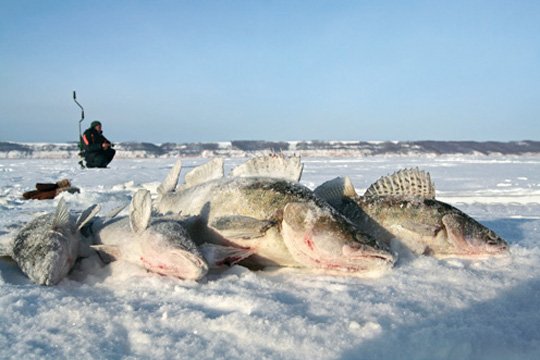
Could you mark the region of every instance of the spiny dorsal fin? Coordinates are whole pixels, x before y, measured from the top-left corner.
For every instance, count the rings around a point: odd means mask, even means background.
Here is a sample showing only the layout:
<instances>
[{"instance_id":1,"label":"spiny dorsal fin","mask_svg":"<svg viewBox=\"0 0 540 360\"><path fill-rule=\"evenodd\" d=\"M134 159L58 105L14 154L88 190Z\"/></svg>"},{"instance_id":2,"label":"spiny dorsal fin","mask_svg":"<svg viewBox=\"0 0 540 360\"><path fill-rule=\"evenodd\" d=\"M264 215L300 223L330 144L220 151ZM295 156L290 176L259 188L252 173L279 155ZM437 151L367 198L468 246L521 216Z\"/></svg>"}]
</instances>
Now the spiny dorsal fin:
<instances>
[{"instance_id":1,"label":"spiny dorsal fin","mask_svg":"<svg viewBox=\"0 0 540 360\"><path fill-rule=\"evenodd\" d=\"M134 195L131 202L130 207L130 222L131 228L135 233L140 232L145 230L148 226L150 222L151 216L152 206L150 192L144 189L139 189Z\"/></svg>"},{"instance_id":2,"label":"spiny dorsal fin","mask_svg":"<svg viewBox=\"0 0 540 360\"><path fill-rule=\"evenodd\" d=\"M157 189L158 193L162 195L166 193L171 192L176 188L179 176L180 176L181 168L181 161L179 158L175 164L161 184L159 185Z\"/></svg>"},{"instance_id":3,"label":"spiny dorsal fin","mask_svg":"<svg viewBox=\"0 0 540 360\"><path fill-rule=\"evenodd\" d=\"M314 191L315 194L329 203L334 206L340 203L343 197L355 197L357 194L355 189L349 177L337 177L324 183L317 187Z\"/></svg>"},{"instance_id":4,"label":"spiny dorsal fin","mask_svg":"<svg viewBox=\"0 0 540 360\"><path fill-rule=\"evenodd\" d=\"M64 199L62 198L61 198L57 206L56 212L55 212L52 224L53 229L63 228L64 227L68 226L70 217L69 215L69 211L66 204Z\"/></svg>"},{"instance_id":5,"label":"spiny dorsal fin","mask_svg":"<svg viewBox=\"0 0 540 360\"><path fill-rule=\"evenodd\" d=\"M253 177L257 176L284 179L289 181L298 182L302 176L303 165L299 156L287 156L283 154L271 154L262 156L255 157L240 165L233 169L230 176L239 177Z\"/></svg>"},{"instance_id":6,"label":"spiny dorsal fin","mask_svg":"<svg viewBox=\"0 0 540 360\"><path fill-rule=\"evenodd\" d=\"M222 178L224 175L224 160L221 158L214 158L208 162L193 169L185 175L185 183L181 188L187 188L216 179Z\"/></svg>"},{"instance_id":7,"label":"spiny dorsal fin","mask_svg":"<svg viewBox=\"0 0 540 360\"><path fill-rule=\"evenodd\" d=\"M83 211L77 220L76 225L77 230L79 230L85 225L93 218L97 215L101 208L98 204L94 204Z\"/></svg>"},{"instance_id":8,"label":"spiny dorsal fin","mask_svg":"<svg viewBox=\"0 0 540 360\"><path fill-rule=\"evenodd\" d=\"M430 199L435 199L435 187L428 172L415 168L413 169L403 169L396 172L391 175L385 176L380 178L367 189L364 196L385 196L408 197L420 197Z\"/></svg>"}]
</instances>

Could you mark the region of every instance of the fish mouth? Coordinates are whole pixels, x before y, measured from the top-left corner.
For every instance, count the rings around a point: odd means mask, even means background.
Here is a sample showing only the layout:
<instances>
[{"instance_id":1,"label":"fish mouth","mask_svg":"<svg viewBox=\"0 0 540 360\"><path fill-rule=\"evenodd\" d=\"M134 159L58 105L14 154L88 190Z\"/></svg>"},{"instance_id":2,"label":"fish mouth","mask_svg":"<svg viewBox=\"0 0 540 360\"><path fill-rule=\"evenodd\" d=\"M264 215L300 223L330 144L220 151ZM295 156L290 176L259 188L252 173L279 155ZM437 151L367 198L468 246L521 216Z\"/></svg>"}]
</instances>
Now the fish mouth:
<instances>
[{"instance_id":1,"label":"fish mouth","mask_svg":"<svg viewBox=\"0 0 540 360\"><path fill-rule=\"evenodd\" d=\"M509 253L509 246L506 244L501 244L493 245L487 244L484 246L478 247L472 246L464 250L461 256L465 257L476 258L483 258L493 256L505 255Z\"/></svg>"},{"instance_id":2,"label":"fish mouth","mask_svg":"<svg viewBox=\"0 0 540 360\"><path fill-rule=\"evenodd\" d=\"M488 243L485 248L485 249L487 253L495 255L500 254L504 254L509 252L509 248L508 244L504 243L505 244L490 244Z\"/></svg>"},{"instance_id":3,"label":"fish mouth","mask_svg":"<svg viewBox=\"0 0 540 360\"><path fill-rule=\"evenodd\" d=\"M205 260L198 256L187 251L177 249L173 250L170 250L157 256L141 256L140 259L147 270L163 275L171 276L187 280L199 280L207 274L208 270L208 266Z\"/></svg>"},{"instance_id":4,"label":"fish mouth","mask_svg":"<svg viewBox=\"0 0 540 360\"><path fill-rule=\"evenodd\" d=\"M347 258L354 259L363 259L379 261L387 263L392 266L396 261L396 254L381 250L377 250L360 243L352 243L343 246L342 251L343 255Z\"/></svg>"},{"instance_id":5,"label":"fish mouth","mask_svg":"<svg viewBox=\"0 0 540 360\"><path fill-rule=\"evenodd\" d=\"M510 250L508 246L502 246L500 247L469 247L457 250L456 249L446 252L437 252L432 254L433 257L441 259L450 258L477 259L486 259L491 257L504 256L509 254Z\"/></svg>"},{"instance_id":6,"label":"fish mouth","mask_svg":"<svg viewBox=\"0 0 540 360\"><path fill-rule=\"evenodd\" d=\"M302 251L306 249L299 249L309 260L316 265L315 267L342 273L358 275L368 274L380 271L386 271L393 267L397 259L396 255L388 252L380 251L369 249L363 244L352 243L344 245L341 250L341 254L336 256L326 256L307 251Z\"/></svg>"}]
</instances>

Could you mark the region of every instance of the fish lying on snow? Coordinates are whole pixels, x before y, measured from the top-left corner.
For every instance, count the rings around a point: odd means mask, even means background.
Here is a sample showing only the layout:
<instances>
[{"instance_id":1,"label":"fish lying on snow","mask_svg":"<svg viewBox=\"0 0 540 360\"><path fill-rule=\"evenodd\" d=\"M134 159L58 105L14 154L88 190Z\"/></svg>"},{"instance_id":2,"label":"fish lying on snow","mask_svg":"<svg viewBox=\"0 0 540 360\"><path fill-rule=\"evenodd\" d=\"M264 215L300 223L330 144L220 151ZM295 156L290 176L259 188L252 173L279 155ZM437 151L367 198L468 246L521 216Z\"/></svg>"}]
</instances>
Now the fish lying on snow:
<instances>
[{"instance_id":1,"label":"fish lying on snow","mask_svg":"<svg viewBox=\"0 0 540 360\"><path fill-rule=\"evenodd\" d=\"M61 281L72 269L79 254L79 249L82 237L80 230L84 225L96 215L99 210L99 206L93 205L83 212L76 220L69 212L64 200L60 199L55 213L46 214L37 217L24 226L0 255L6 255L12 257L21 269L29 278L33 282L40 285L54 285Z\"/></svg>"},{"instance_id":2,"label":"fish lying on snow","mask_svg":"<svg viewBox=\"0 0 540 360\"><path fill-rule=\"evenodd\" d=\"M208 265L203 256L179 221L170 218L152 216L152 208L150 194L147 190L139 190L134 195L130 203L130 216L115 217L106 220L100 219L92 224L91 231L99 245L91 246L97 250L103 252L115 259L121 259L141 266L152 272L177 277L183 279L197 280L205 276L208 270Z\"/></svg>"},{"instance_id":3,"label":"fish lying on snow","mask_svg":"<svg viewBox=\"0 0 540 360\"><path fill-rule=\"evenodd\" d=\"M188 227L195 242L202 241L252 250L255 254L242 264L256 267L275 266L306 267L360 273L386 269L392 266L395 260L386 245L358 230L358 228L310 190L297 182L302 172L302 165L297 157L287 158L278 154L253 159L233 170L231 177L223 177L223 160L216 159L194 170L199 176L186 175L190 180L189 186L183 185L174 192L181 168L180 161L175 165L159 189L161 195L157 205L158 211L165 214L170 212L195 217L195 221ZM210 174L211 180L206 181L206 174Z\"/></svg>"},{"instance_id":4,"label":"fish lying on snow","mask_svg":"<svg viewBox=\"0 0 540 360\"><path fill-rule=\"evenodd\" d=\"M428 173L417 169L406 169L381 178L369 187L363 196L358 196L349 178L338 177L323 184L315 189L315 193L324 198L339 211L367 232L388 242L394 237L414 253L430 255L441 258L448 257L478 257L506 253L508 244L494 232L453 206L435 199L435 188Z\"/></svg>"}]
</instances>

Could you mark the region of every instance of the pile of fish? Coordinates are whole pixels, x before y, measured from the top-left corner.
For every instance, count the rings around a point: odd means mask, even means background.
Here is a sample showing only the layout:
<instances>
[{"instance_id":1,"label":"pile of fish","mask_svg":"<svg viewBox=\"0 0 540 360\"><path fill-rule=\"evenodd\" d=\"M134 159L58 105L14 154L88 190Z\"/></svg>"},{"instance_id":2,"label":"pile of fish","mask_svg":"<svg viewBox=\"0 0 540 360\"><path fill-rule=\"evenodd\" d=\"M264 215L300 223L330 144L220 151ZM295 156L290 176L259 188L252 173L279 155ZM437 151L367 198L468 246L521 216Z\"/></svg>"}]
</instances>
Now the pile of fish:
<instances>
[{"instance_id":1,"label":"pile of fish","mask_svg":"<svg viewBox=\"0 0 540 360\"><path fill-rule=\"evenodd\" d=\"M249 268L290 267L317 269L330 273L360 275L382 272L393 267L397 259L395 240L412 253L438 257L476 257L502 254L508 251L508 244L493 232L456 208L435 199L435 188L428 173L417 169L405 169L379 179L362 196L358 195L349 178L339 177L326 182L312 190L299 183L303 168L300 158L295 156L269 155L254 158L238 166L225 177L223 159L217 158L188 172L182 185L177 185L182 166L179 160L158 188L158 196L154 204L147 189L134 193L127 216L118 216L122 208L104 217L96 216L99 206L90 207L76 220L71 218L62 199L55 213L41 216L28 223L0 253L12 257L31 280L37 284L50 285L58 283L73 267L78 256L86 256L90 248L98 252L105 261L124 260L138 265L152 272L184 279L199 280L211 269L238 263Z\"/></svg>"},{"instance_id":2,"label":"pile of fish","mask_svg":"<svg viewBox=\"0 0 540 360\"><path fill-rule=\"evenodd\" d=\"M363 231L323 200L316 196L313 191L298 183L302 169L301 159L294 157L269 156L262 158L255 158L233 170L231 176L223 177L223 161L214 161L195 171L197 176L185 176L190 180L178 189L174 190L180 170L179 162L160 188L161 195L157 204L157 210L161 213L180 213L193 219L184 223L195 242L204 242L250 250L254 254L241 263L247 266L257 268L271 266L304 267L356 273L387 269L393 265L395 258L386 245Z\"/></svg>"}]
</instances>

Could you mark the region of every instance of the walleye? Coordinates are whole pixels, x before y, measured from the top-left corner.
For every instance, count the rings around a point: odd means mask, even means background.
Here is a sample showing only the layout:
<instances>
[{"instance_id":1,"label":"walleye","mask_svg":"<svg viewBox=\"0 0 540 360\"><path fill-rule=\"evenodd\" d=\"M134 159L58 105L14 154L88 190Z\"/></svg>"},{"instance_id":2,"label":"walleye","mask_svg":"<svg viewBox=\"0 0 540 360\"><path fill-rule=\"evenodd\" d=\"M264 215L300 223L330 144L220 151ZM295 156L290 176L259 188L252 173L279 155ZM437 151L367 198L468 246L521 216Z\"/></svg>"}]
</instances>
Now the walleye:
<instances>
[{"instance_id":1,"label":"walleye","mask_svg":"<svg viewBox=\"0 0 540 360\"><path fill-rule=\"evenodd\" d=\"M21 269L28 277L33 282L40 285L54 285L61 281L72 269L79 254L79 248L82 238L80 230L84 225L96 215L99 210L99 205L94 205L85 210L76 220L69 212L64 200L60 199L55 212L38 216L21 229L8 247L4 249L4 253L0 255L6 255L12 257Z\"/></svg>"},{"instance_id":2,"label":"walleye","mask_svg":"<svg viewBox=\"0 0 540 360\"><path fill-rule=\"evenodd\" d=\"M415 169L405 169L388 176L383 177L369 187L363 196L358 196L349 178L339 177L324 183L315 189L315 193L326 200L339 211L365 231L389 243L392 238L396 238L414 253L432 255L439 258L450 257L478 257L501 254L508 250L508 244L494 232L453 206L435 199L435 188L429 173Z\"/></svg>"},{"instance_id":3,"label":"walleye","mask_svg":"<svg viewBox=\"0 0 540 360\"><path fill-rule=\"evenodd\" d=\"M172 219L152 216L152 207L150 193L146 190L139 190L134 195L131 202L129 216L108 219L104 221L95 221L92 225L91 231L99 244L91 247L110 256L114 259L121 259L141 266L152 272L177 277L183 279L197 280L205 276L208 270L208 265L201 253L179 221Z\"/></svg>"},{"instance_id":4,"label":"walleye","mask_svg":"<svg viewBox=\"0 0 540 360\"><path fill-rule=\"evenodd\" d=\"M386 245L361 232L358 228L310 190L297 182L302 172L302 165L297 157L287 158L277 154L253 159L233 170L231 177L213 178L208 182L203 176L195 180L189 175L191 186L183 186L175 191L181 167L180 161L175 165L160 187L161 196L157 205L158 211L165 214L171 212L191 216L195 219L188 227L193 239L198 242L202 241L252 250L255 254L242 264L255 267L275 266L308 267L357 273L390 268L395 260ZM206 171L197 173L217 174L215 170L208 169L211 165L204 164ZM213 166L222 167L223 163L215 162Z\"/></svg>"}]
</instances>

